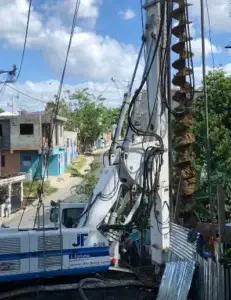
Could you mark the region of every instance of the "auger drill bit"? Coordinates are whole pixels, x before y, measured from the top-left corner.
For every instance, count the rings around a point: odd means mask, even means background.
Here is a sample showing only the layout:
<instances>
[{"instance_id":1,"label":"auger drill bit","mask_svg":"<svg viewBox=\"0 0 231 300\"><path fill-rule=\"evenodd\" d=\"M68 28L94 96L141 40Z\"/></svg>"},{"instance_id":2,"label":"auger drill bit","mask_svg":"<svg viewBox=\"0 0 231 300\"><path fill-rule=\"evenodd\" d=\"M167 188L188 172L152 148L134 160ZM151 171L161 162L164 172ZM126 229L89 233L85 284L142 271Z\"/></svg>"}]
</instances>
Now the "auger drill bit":
<instances>
[{"instance_id":1,"label":"auger drill bit","mask_svg":"<svg viewBox=\"0 0 231 300\"><path fill-rule=\"evenodd\" d=\"M190 129L192 122L192 115L190 111L190 108L192 100L192 90L193 88L186 78L191 76L193 72L192 68L189 67L187 62L192 58L193 54L188 48L189 43L192 40L187 29L190 23L187 18L188 5L186 0L173 0L173 2L177 3L178 7L172 11L172 18L178 21L178 25L172 28L172 33L178 40L177 44L172 45L172 51L180 56L179 58L172 63L172 67L178 71L174 76L172 82L178 89L173 96L173 100L178 103L173 127L174 137L174 146L176 157L174 167L174 195L176 196L178 187L180 182L182 183L182 190L180 212L180 216L183 220L185 226L193 227L195 226L194 213L193 214L194 206L194 199L193 195L196 190L196 174L193 168L192 163L194 156L192 149L192 145L195 140L195 138Z\"/></svg>"}]
</instances>

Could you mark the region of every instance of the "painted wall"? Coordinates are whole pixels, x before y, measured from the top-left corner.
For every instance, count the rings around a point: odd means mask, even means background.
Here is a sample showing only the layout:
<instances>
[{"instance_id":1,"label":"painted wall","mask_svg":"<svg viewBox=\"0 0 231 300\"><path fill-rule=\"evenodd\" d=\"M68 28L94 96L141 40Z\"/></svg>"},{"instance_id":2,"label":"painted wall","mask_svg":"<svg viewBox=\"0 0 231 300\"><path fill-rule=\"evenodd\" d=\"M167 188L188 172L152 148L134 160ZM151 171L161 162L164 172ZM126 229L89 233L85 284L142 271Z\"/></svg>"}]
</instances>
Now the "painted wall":
<instances>
[{"instance_id":1,"label":"painted wall","mask_svg":"<svg viewBox=\"0 0 231 300\"><path fill-rule=\"evenodd\" d=\"M60 149L58 154L51 155L49 159L48 170L48 176L57 176L63 174L65 171L65 151L64 149Z\"/></svg>"},{"instance_id":2,"label":"painted wall","mask_svg":"<svg viewBox=\"0 0 231 300\"><path fill-rule=\"evenodd\" d=\"M5 167L1 167L1 174L2 176L6 176L12 174L17 174L19 171L20 173L20 156L19 152L15 152L12 154L11 155L10 151L2 151L2 156L5 156Z\"/></svg>"},{"instance_id":3,"label":"painted wall","mask_svg":"<svg viewBox=\"0 0 231 300\"><path fill-rule=\"evenodd\" d=\"M38 150L41 148L42 134L41 121L41 117L39 114L35 115L29 114L25 114L18 116L11 119L11 148L14 150L19 150L26 151L27 149L32 151L34 150ZM20 134L20 124L33 124L33 133L28 135Z\"/></svg>"},{"instance_id":4,"label":"painted wall","mask_svg":"<svg viewBox=\"0 0 231 300\"><path fill-rule=\"evenodd\" d=\"M110 130L109 132L103 134L103 137L106 142L106 145L110 145L111 141L112 134Z\"/></svg>"},{"instance_id":5,"label":"painted wall","mask_svg":"<svg viewBox=\"0 0 231 300\"><path fill-rule=\"evenodd\" d=\"M68 131L64 131L65 142L66 160L66 164L64 165L68 166L73 159L78 155L77 148L77 134L76 132Z\"/></svg>"},{"instance_id":6,"label":"painted wall","mask_svg":"<svg viewBox=\"0 0 231 300\"><path fill-rule=\"evenodd\" d=\"M20 154L20 172L24 172L26 173L30 172L32 173L32 177L37 178L39 178L44 175L42 171L42 155L37 152L39 151L21 151Z\"/></svg>"},{"instance_id":7,"label":"painted wall","mask_svg":"<svg viewBox=\"0 0 231 300\"><path fill-rule=\"evenodd\" d=\"M61 152L60 150L60 157L59 155L60 165L60 174L63 174L65 171L65 152L64 148Z\"/></svg>"},{"instance_id":8,"label":"painted wall","mask_svg":"<svg viewBox=\"0 0 231 300\"><path fill-rule=\"evenodd\" d=\"M58 159L58 154L54 155L52 155L49 157L48 172L48 176L55 176L59 175Z\"/></svg>"}]
</instances>

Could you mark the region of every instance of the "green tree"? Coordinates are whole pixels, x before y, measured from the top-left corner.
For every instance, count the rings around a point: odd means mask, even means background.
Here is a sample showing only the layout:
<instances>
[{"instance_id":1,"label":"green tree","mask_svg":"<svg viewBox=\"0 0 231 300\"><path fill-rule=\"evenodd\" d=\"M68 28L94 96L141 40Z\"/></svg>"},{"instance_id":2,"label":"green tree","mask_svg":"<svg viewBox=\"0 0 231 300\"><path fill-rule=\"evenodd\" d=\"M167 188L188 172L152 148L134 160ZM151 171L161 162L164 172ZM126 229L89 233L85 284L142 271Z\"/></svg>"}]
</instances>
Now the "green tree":
<instances>
[{"instance_id":1,"label":"green tree","mask_svg":"<svg viewBox=\"0 0 231 300\"><path fill-rule=\"evenodd\" d=\"M68 119L65 125L65 130L77 131L79 136L79 141L85 150L87 145L91 145L99 136L106 132L111 131L112 125L117 123L120 111L120 108L109 108L104 105L105 99L102 95L97 96L97 97L93 94L89 93L88 89L82 89L70 94L70 91L66 91L62 100L60 100L59 105L58 114ZM54 111L56 103L55 100L47 103L45 111Z\"/></svg>"},{"instance_id":2,"label":"green tree","mask_svg":"<svg viewBox=\"0 0 231 300\"><path fill-rule=\"evenodd\" d=\"M227 76L223 70L216 70L213 72L209 72L206 78L208 98L209 124L209 137L210 147L209 151L211 170L211 178L213 183L220 181L224 186L227 192L227 196L231 199L230 187L231 179L231 77ZM194 144L194 148L196 156L195 161L195 167L198 172L198 177L201 173L201 171L206 162L206 139L204 105L204 100L202 95L194 101L194 121L195 119L193 130L197 141ZM200 195L205 193L207 185L206 177L198 191Z\"/></svg>"},{"instance_id":3,"label":"green tree","mask_svg":"<svg viewBox=\"0 0 231 300\"><path fill-rule=\"evenodd\" d=\"M0 113L6 112L4 110L0 108Z\"/></svg>"},{"instance_id":4,"label":"green tree","mask_svg":"<svg viewBox=\"0 0 231 300\"><path fill-rule=\"evenodd\" d=\"M82 89L84 90L79 90L74 93L69 95L69 102L72 106L72 112L71 116L69 120L71 127L78 128L79 139L80 143L83 147L84 150L87 145L91 145L100 135L107 131L111 129L111 122L109 110L104 104L105 98L101 96L96 97L92 94L89 93L87 89Z\"/></svg>"}]
</instances>

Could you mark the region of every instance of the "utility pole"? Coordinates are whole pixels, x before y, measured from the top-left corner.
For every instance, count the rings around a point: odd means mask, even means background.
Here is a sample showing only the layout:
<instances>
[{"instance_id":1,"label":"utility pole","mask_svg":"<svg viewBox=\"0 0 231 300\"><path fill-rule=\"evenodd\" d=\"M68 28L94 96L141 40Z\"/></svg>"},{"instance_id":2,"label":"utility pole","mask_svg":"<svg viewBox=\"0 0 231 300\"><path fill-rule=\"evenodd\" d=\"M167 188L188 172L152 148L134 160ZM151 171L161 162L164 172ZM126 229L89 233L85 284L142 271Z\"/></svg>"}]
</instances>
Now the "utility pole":
<instances>
[{"instance_id":1,"label":"utility pole","mask_svg":"<svg viewBox=\"0 0 231 300\"><path fill-rule=\"evenodd\" d=\"M211 220L213 223L213 202L211 190L211 179L210 158L210 151L209 130L209 124L208 103L207 87L206 80L206 69L205 48L205 36L204 15L204 0L200 0L201 8L201 31L202 51L202 66L203 82L203 86L204 106L205 119L206 137L206 158L207 170L208 190L208 194L210 206Z\"/></svg>"},{"instance_id":2,"label":"utility pole","mask_svg":"<svg viewBox=\"0 0 231 300\"><path fill-rule=\"evenodd\" d=\"M11 99L11 104L8 104L9 107L11 107L12 115L14 112L14 100L15 98L19 99L19 97L17 94L16 96L12 96Z\"/></svg>"}]
</instances>

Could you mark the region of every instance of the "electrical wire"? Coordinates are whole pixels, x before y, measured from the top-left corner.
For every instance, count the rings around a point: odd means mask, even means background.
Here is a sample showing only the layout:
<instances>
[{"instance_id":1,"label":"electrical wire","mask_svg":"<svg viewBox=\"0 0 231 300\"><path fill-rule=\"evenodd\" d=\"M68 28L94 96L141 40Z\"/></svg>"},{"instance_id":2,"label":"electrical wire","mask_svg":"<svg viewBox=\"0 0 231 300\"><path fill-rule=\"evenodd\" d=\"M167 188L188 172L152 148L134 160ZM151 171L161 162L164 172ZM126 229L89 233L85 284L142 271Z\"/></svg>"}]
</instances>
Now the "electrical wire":
<instances>
[{"instance_id":1,"label":"electrical wire","mask_svg":"<svg viewBox=\"0 0 231 300\"><path fill-rule=\"evenodd\" d=\"M132 131L138 135L142 135L145 133L142 131L137 129L135 125L133 124L132 119L132 112L134 108L135 103L143 87L147 80L153 64L155 60L157 52L159 48L160 43L162 34L162 29L164 25L165 17L165 1L160 4L161 6L161 18L159 27L159 31L156 39L156 43L150 63L148 66L149 59L147 59L147 63L145 69L142 80L139 87L135 92L131 101L128 111L128 124ZM161 142L158 135L157 135L153 132L148 132L148 131L144 134L147 136L154 136Z\"/></svg>"},{"instance_id":2,"label":"electrical wire","mask_svg":"<svg viewBox=\"0 0 231 300\"><path fill-rule=\"evenodd\" d=\"M17 77L16 81L17 80L18 80L20 76L23 64L25 53L27 41L28 33L30 19L31 9L32 4L32 0L29 0L29 5L27 19L26 31L25 36L23 49L21 59L19 70Z\"/></svg>"},{"instance_id":3,"label":"electrical wire","mask_svg":"<svg viewBox=\"0 0 231 300\"><path fill-rule=\"evenodd\" d=\"M134 106L138 96L147 80L149 74L154 61L156 57L157 51L159 49L163 32L163 28L166 8L165 3L161 3L161 18L159 30L156 40L156 44L152 55L151 57L153 40L152 40L147 57L142 80L140 86L136 91L133 97L129 107L128 114L128 119L129 125L133 132L139 135L146 135L154 136L159 142L160 147L148 147L145 151L144 155L143 180L142 195L140 204L133 217L130 222L125 225L119 225L117 224L108 226L108 228L120 230L118 229L132 228L143 227L143 223L149 215L152 207L156 198L159 187L159 178L161 167L163 163L163 150L164 152L163 142L162 138L154 132L148 132L148 127L145 132L138 130L132 122L132 117ZM148 204L145 203L145 199L148 195ZM149 170L154 170L154 179L151 171ZM161 77L159 74L159 79L158 88L159 86ZM156 100L158 95L158 91L156 91ZM155 109L155 105L154 104L152 115ZM168 222L166 221L161 223L159 220L162 225ZM156 217L158 222L157 215Z\"/></svg>"},{"instance_id":4,"label":"electrical wire","mask_svg":"<svg viewBox=\"0 0 231 300\"><path fill-rule=\"evenodd\" d=\"M142 39L145 40L145 29L144 22L143 7L143 0L140 0L140 8L141 18L142 34ZM144 56L146 59L146 50L144 47Z\"/></svg>"},{"instance_id":5,"label":"electrical wire","mask_svg":"<svg viewBox=\"0 0 231 300\"><path fill-rule=\"evenodd\" d=\"M83 300L89 300L86 296L83 290L83 285L87 283L95 283L102 282L102 280L95 278L84 278L86 279L82 279L79 283L79 287L78 288L80 295Z\"/></svg>"},{"instance_id":6,"label":"electrical wire","mask_svg":"<svg viewBox=\"0 0 231 300\"><path fill-rule=\"evenodd\" d=\"M122 118L124 114L124 110L126 109L126 105L128 104L128 100L130 96L135 80L141 57L144 45L144 39L141 44L136 63L132 76L131 82L130 82L128 91L124 96L124 100L121 107L117 123L118 123L121 118ZM111 155L113 151L113 149L116 144L118 144L116 140L117 140L118 136L118 131L119 129L117 125L115 132L113 136L112 142L109 151L109 165L111 165Z\"/></svg>"},{"instance_id":7,"label":"electrical wire","mask_svg":"<svg viewBox=\"0 0 231 300\"><path fill-rule=\"evenodd\" d=\"M214 71L215 68L215 62L213 48L212 40L211 35L211 23L209 9L208 2L209 1L205 0L206 10L207 10L208 24L209 39L210 43L211 51L212 61L212 65Z\"/></svg>"},{"instance_id":8,"label":"electrical wire","mask_svg":"<svg viewBox=\"0 0 231 300\"><path fill-rule=\"evenodd\" d=\"M6 84L7 87L18 92L18 93L27 97L33 100L38 101L44 103L48 104L47 103L47 101L36 98L25 93L21 91L16 88L13 87L8 84Z\"/></svg>"},{"instance_id":9,"label":"electrical wire","mask_svg":"<svg viewBox=\"0 0 231 300\"><path fill-rule=\"evenodd\" d=\"M63 84L66 70L67 64L68 59L71 45L75 27L76 25L77 18L80 4L80 0L77 0L74 13L70 35L67 51L64 65L62 74L58 91L56 99L56 101L54 109L53 109L50 123L52 124L54 120L58 113L59 108L59 104L62 91ZM46 157L46 161L44 171L44 173L41 180L42 188L44 187L44 182L47 171L48 166L48 162L50 153L48 152L47 156ZM50 130L50 134L48 140L48 147L51 145L52 141L53 134L55 126L53 123L52 130ZM20 227L25 211L24 209L19 222L18 228ZM30 188L29 195L30 195L33 186L34 180L33 178L33 180ZM42 154L44 150L44 149L44 142L42 146ZM41 161L43 159L42 155L41 157ZM38 170L39 165L39 163L37 168ZM34 222L34 226L35 228L35 224ZM28 200L29 196L27 199Z\"/></svg>"}]
</instances>

